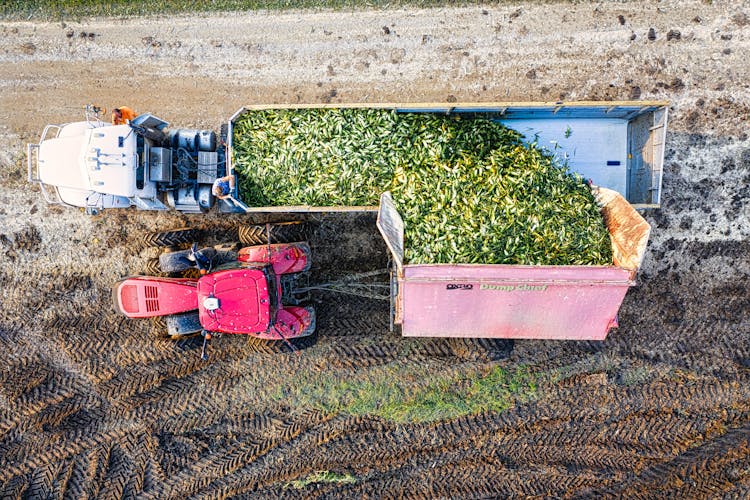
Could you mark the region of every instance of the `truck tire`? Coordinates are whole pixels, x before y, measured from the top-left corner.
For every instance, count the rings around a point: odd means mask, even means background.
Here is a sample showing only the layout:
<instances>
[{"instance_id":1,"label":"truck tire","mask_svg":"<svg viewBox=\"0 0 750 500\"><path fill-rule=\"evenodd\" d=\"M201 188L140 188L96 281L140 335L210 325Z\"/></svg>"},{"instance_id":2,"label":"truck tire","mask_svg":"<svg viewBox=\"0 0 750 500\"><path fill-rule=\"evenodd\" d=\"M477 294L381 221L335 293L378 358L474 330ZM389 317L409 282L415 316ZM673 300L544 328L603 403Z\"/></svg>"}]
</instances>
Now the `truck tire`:
<instances>
[{"instance_id":1,"label":"truck tire","mask_svg":"<svg viewBox=\"0 0 750 500\"><path fill-rule=\"evenodd\" d=\"M182 244L189 244L195 241L199 238L199 231L191 228L181 228L181 229L159 232L148 233L143 236L143 244L147 247L165 247L174 246Z\"/></svg>"},{"instance_id":2,"label":"truck tire","mask_svg":"<svg viewBox=\"0 0 750 500\"><path fill-rule=\"evenodd\" d=\"M239 227L238 234L240 242L244 245L260 245L269 243L268 238L270 235L270 243L287 243L307 240L309 236L310 228L308 223L304 221L294 221L290 222L275 223L269 224L268 231L265 224L253 225L244 225Z\"/></svg>"},{"instance_id":3,"label":"truck tire","mask_svg":"<svg viewBox=\"0 0 750 500\"><path fill-rule=\"evenodd\" d=\"M146 263L144 267L144 271L146 275L153 276L165 276L165 273L163 273L160 264L160 258L150 258Z\"/></svg>"}]
</instances>

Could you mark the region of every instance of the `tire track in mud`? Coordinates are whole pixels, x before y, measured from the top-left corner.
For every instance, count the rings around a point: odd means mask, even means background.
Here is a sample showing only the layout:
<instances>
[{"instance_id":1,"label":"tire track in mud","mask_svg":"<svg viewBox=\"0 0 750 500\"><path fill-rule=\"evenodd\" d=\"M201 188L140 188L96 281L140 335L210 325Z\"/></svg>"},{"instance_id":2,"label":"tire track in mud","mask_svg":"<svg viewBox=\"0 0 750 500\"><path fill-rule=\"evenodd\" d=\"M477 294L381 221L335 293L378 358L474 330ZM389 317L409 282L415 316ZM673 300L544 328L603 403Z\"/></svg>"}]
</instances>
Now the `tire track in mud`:
<instances>
[{"instance_id":1,"label":"tire track in mud","mask_svg":"<svg viewBox=\"0 0 750 500\"><path fill-rule=\"evenodd\" d=\"M64 476L60 478L60 489L62 493L61 497L65 499L69 498L72 499L95 496L98 491L96 487L98 483L94 481L99 462L98 456L104 451L98 448L93 450L87 450L66 461L66 466L67 470Z\"/></svg>"},{"instance_id":2,"label":"tire track in mud","mask_svg":"<svg viewBox=\"0 0 750 500\"><path fill-rule=\"evenodd\" d=\"M351 496L365 495L374 491L380 496L404 495L403 484L410 483L410 478L415 477L418 483L435 485L425 491L415 484L414 497L439 496L447 491L464 491L455 489L456 485L468 487L467 492L503 492L493 481L483 491L482 481L497 474L503 465L489 459L483 445L482 450L476 447L479 438L466 435L459 441L437 444L431 426L408 426L404 428L378 420L358 418L344 418L331 421L335 429L319 429L306 439L302 438L289 450L277 450L279 456L275 461L271 455L265 461L273 463L274 467L254 472L255 466L244 472L241 484L235 486L237 492L274 496L283 492L278 484L301 478L309 473L318 470L346 471L357 470L362 485L341 487L319 486L312 490L306 488L305 493L315 496L328 490ZM435 470L433 483L423 481L426 474ZM465 485L458 481L456 470L464 474ZM322 444L323 450L311 455L305 450L318 449ZM446 438L445 428L436 434ZM391 443L390 445L377 445L375 441ZM467 429L459 425L460 432L472 429ZM491 469L495 474L487 474Z\"/></svg>"},{"instance_id":3,"label":"tire track in mud","mask_svg":"<svg viewBox=\"0 0 750 500\"><path fill-rule=\"evenodd\" d=\"M750 352L750 338L742 333L750 327L747 314L742 313L750 307L750 288L748 284L748 242L732 240L704 242L679 239L671 237L653 246L652 251L655 262L670 261L670 255L679 255L679 267L659 270L656 275L645 274L639 285L628 294L621 310L621 317L627 325L622 335L612 335L608 341L617 344L620 354L652 363L665 363L688 370L713 373L722 378L747 379L748 352Z\"/></svg>"},{"instance_id":4,"label":"tire track in mud","mask_svg":"<svg viewBox=\"0 0 750 500\"><path fill-rule=\"evenodd\" d=\"M355 337L380 336L389 334L388 309L387 303L370 299L352 296L346 296L330 293L321 293L320 298L316 298L316 307L319 332L321 336L332 337Z\"/></svg>"},{"instance_id":5,"label":"tire track in mud","mask_svg":"<svg viewBox=\"0 0 750 500\"><path fill-rule=\"evenodd\" d=\"M25 496L32 498L48 498L52 496L53 488L54 488L53 483L59 471L59 467L58 464L46 464L45 466L37 468L31 473L28 490L25 492Z\"/></svg>"},{"instance_id":6,"label":"tire track in mud","mask_svg":"<svg viewBox=\"0 0 750 500\"><path fill-rule=\"evenodd\" d=\"M688 282L683 287L692 290L693 299L678 298L672 293L651 295L649 290L636 290L623 306L623 315L634 314L631 304L646 304L646 310L639 313L640 318L663 318L663 322L655 324L651 321L634 320L616 334L610 336L607 342L615 345L622 354L654 362L665 362L692 370L729 370L728 374L736 375L746 362L750 346L750 338L742 334L750 325L748 317L742 313L750 306L750 292L746 285L738 280L729 282L719 286ZM734 367L727 364L727 359L734 361ZM657 327L660 331L659 335L653 334Z\"/></svg>"},{"instance_id":7,"label":"tire track in mud","mask_svg":"<svg viewBox=\"0 0 750 500\"><path fill-rule=\"evenodd\" d=\"M0 472L0 496L81 498L113 495L160 498L172 492L195 492L195 496L394 497L600 496L749 497L748 444L750 361L746 240L704 243L680 239L689 230L709 228L718 239L720 230L708 227L713 216L739 236L747 192L747 149L720 152L720 168L712 168L712 151L724 146L723 139L677 132L668 137L663 209L654 213L649 272L639 276L639 286L629 292L620 314L621 329L612 332L606 342L562 343L518 341L511 349L477 342L402 338L388 332L387 308L354 299L318 294L320 345L302 353L303 362L320 370L336 369L356 379L365 368L391 363L444 362L447 373L500 359L549 376L538 385L538 399L501 413L482 413L429 424L398 425L378 418L298 414L245 390L256 373L271 371L281 377L293 375L298 364L283 345L235 339L212 346L210 365L196 365L198 341L164 341L148 323L130 322L113 314L107 288L114 279L113 263L127 262L133 273L141 273L154 252L141 247L136 234L197 224L209 242L235 241L237 225L264 222L282 216L184 215L110 211L86 222L74 217L66 220L93 226L76 242L60 241L67 260L84 244L92 262L49 266L44 253L53 230L64 236L64 224L17 224L0 235L0 253L8 264L1 271L0 345L7 354L0 370L0 453L7 465ZM625 95L636 88L648 98L675 97L669 126L742 132L741 121L722 118L746 115L747 107L731 80L694 94L690 89L712 71L735 60L747 38L747 15L734 7L702 9L666 5L683 36L664 40L663 22L657 22L655 41L645 39L652 8L635 5L624 10L621 22L605 4L588 19L581 8L567 23L572 34L611 24L623 39L638 34L629 50L646 51L648 71L610 90L605 77L578 90L573 77L559 81L568 63L528 72L529 85L516 86L515 96L530 92L537 100ZM373 214L321 216L311 237L316 277L386 267L386 254L375 230ZM716 68L686 66L684 89L665 93L662 86L674 76L657 58L665 49L678 56L697 47L702 44L725 61ZM321 469L353 474L356 484L312 484L298 491L286 484ZM504 16L518 17L524 36L542 37L526 7L517 13L488 7L495 29L511 29ZM253 93L252 101L281 102L283 96L276 94ZM5 204L8 220L29 209ZM606 65L631 57L614 50ZM373 90L364 83L352 91L364 95ZM10 121L29 123L26 112ZM320 94L302 88L303 99ZM40 55L46 45L33 40ZM90 245L93 235L103 244Z\"/></svg>"},{"instance_id":8,"label":"tire track in mud","mask_svg":"<svg viewBox=\"0 0 750 500\"><path fill-rule=\"evenodd\" d=\"M53 453L53 457L63 457L70 453L75 454L79 448L79 429L92 429L85 434L93 439L107 441L107 436L100 433L99 429L115 425L122 420L129 421L164 418L171 414L183 412L192 407L205 409L211 409L206 403L188 395L196 382L188 379L182 381L176 386L161 386L154 390L158 393L161 389L160 397L156 399L156 406L146 413L142 412L143 404L142 399L150 395L148 387L134 391L137 395L121 404L120 400L114 400L114 407L99 400L108 396L107 391L97 390L98 398L92 398L86 395L77 394L55 405L62 396L58 396L51 401L36 402L37 393L44 394L58 394L47 387L52 383L44 379L18 396L17 402L22 403L26 398L34 404L16 405L21 408L28 407L24 414L32 414L19 426L19 415L10 424L6 419L5 428L15 426L12 435L7 435L0 443L6 457L17 457L13 460L18 464L25 463L26 467L15 472L35 468ZM54 450L44 446L44 442L24 440L23 435L26 429L41 429L58 432L71 437L58 443ZM183 371L184 369L178 362L171 365ZM111 410L121 407L125 409L125 413ZM180 391L187 388L188 396L181 395ZM120 397L121 390L113 392Z\"/></svg>"},{"instance_id":9,"label":"tire track in mud","mask_svg":"<svg viewBox=\"0 0 750 500\"><path fill-rule=\"evenodd\" d=\"M43 369L39 371L44 374L43 378L36 378L34 384L30 384L14 396L6 397L10 404L3 410L0 422L0 446L4 445L6 439L10 436L18 435L37 429L43 429L54 422L63 420L67 414L73 413L81 405L88 405L97 400L88 393L88 389L80 380L68 378L63 372ZM81 401L74 401L79 397Z\"/></svg>"},{"instance_id":10,"label":"tire track in mud","mask_svg":"<svg viewBox=\"0 0 750 500\"><path fill-rule=\"evenodd\" d=\"M106 422L96 422L86 427L80 427L76 430L57 434L59 443L53 447L40 446L41 450L34 450L16 463L23 462L22 466L11 471L4 471L0 483L5 483L8 477L24 477L30 474L34 476L46 471L49 466L60 464L61 477L57 482L60 489L67 496L78 499L84 491L90 493L92 488L98 491L100 486L104 487L105 496L131 496L142 491L145 485L160 484L164 475L155 458L154 452L158 444L149 431L132 430L133 424L121 429L98 431L106 426ZM87 429L87 432L80 432L80 428ZM44 477L50 476L46 472Z\"/></svg>"},{"instance_id":11,"label":"tire track in mud","mask_svg":"<svg viewBox=\"0 0 750 500\"><path fill-rule=\"evenodd\" d=\"M171 364L168 357L175 354L173 350L119 351L113 346L144 334L144 328L134 328L122 317L96 311L104 309L95 307L80 314L54 314L46 320L46 329L57 333L56 341L62 341L66 352L74 361L86 366L87 373L95 382L98 395L105 399L119 398L124 408L139 407L149 401L163 405L183 401L177 413L181 413L192 402L180 395L180 387L190 387L196 381L182 379L197 371L183 360ZM56 405L48 405L46 414L42 411L35 420L30 421L30 426L47 425L77 429L86 428L95 430L111 419L111 408L93 407L91 398L80 394L75 394ZM75 478L97 484L107 484L104 490L91 493L120 495L128 489L124 478L134 470L125 459L126 454L118 443L123 440L107 441L110 436L93 433L95 441L109 442L106 460L98 460L95 474L84 477L73 464L65 470L74 480L69 491L76 491ZM42 467L36 467L47 455L66 456L79 447L63 447L65 451L58 449L37 454L30 448L19 453L26 456L26 469L37 478L49 478ZM244 346L255 352L272 352L278 349L279 343ZM90 281L79 281L62 278L69 285L67 290L84 289L91 286ZM148 375L149 364L159 368L159 376ZM58 300L65 290L55 291L50 288L45 292L49 300L50 293L57 292ZM27 306L33 311L41 305L40 301ZM164 393L172 393L173 398L163 398ZM128 373L128 366L134 366L132 373ZM291 433L298 432L292 423ZM117 362L114 366L108 363L109 359ZM110 238L109 249L115 247ZM131 249L131 255L141 250ZM136 346L142 343L130 341ZM35 479L34 486L41 481ZM106 462L110 467L101 466ZM79 278L71 274L67 277ZM365 324L368 320L358 320Z\"/></svg>"},{"instance_id":12,"label":"tire track in mud","mask_svg":"<svg viewBox=\"0 0 750 500\"><path fill-rule=\"evenodd\" d=\"M381 422L362 425L363 430L339 425L335 430L319 429L321 436L298 452L299 460L293 460L294 442L281 443L277 438L249 441L242 445L212 454L203 461L212 465L207 480L191 483L199 494L283 493L278 484L300 478L300 471L329 470L357 470L363 481L355 486L316 486L313 491L304 490L314 496L333 492L359 494L378 491L386 495L403 492L404 485L410 485L415 496L449 494L483 495L491 493L536 494L552 491L560 492L610 487L611 476L626 465L640 471L648 461L639 455L647 450L668 454L674 446L683 447L685 443L667 439L644 441L638 438L647 425L663 436L697 433L696 428L707 424L691 420L667 426L675 417L667 412L650 420L632 408L632 399L679 401L693 394L704 394L718 406L737 401L720 386L708 382L692 389L661 387L631 395L630 407L624 416L610 415L617 427L601 427L602 422L591 418L597 414L581 410L562 412L560 407L535 414L539 409L525 408L515 430L507 425L508 416L498 420L489 416L458 419L432 428L429 439L439 435L441 451L424 446L426 436L419 426L413 427L413 434L396 440L394 425ZM140 366L149 360L172 371L172 376L189 376L196 371L168 362L175 353L167 350L162 358L121 352L118 359L125 367L121 380L101 380L105 396L129 395L123 407L129 408L142 398L157 403L166 394L180 392L170 385L174 380L168 376L159 380L168 382L162 395L159 383L135 378L137 370L128 371L127 366ZM107 460L112 468L104 468L88 480L101 485L108 481L113 492L134 491L163 493L167 490L145 489L146 463L158 463L153 458L137 465L127 461L119 445L112 443ZM398 359L401 339L394 339L387 345L335 346L336 357L358 360L341 366L353 369L373 363ZM594 400L581 399L581 384L587 379L586 375L569 380L555 397L563 401L577 399L581 407L600 408L601 391L594 393ZM266 470L249 476L237 457L258 465L259 451L284 457L291 465L280 469ZM442 339L412 349L422 356L453 357L457 348ZM489 479L488 468L476 466L476 459L488 460L500 456L503 468L511 470L500 479ZM589 346L565 346L551 355L550 360L570 351L578 352L578 360L600 350L596 343ZM478 458L469 452L478 442L491 441L491 435L503 432L504 439L489 447ZM535 474L518 472L528 467L538 467L541 462L562 472ZM184 460L169 470L186 475L195 473L190 460ZM253 433L265 430L272 435L286 433L266 423L248 428ZM33 467L27 471L45 488L45 472ZM618 426L633 428L614 443L605 435L618 433ZM45 380L32 379L21 392L27 393ZM372 443L381 440L397 442L395 446L373 448ZM203 429L204 420L188 421L187 429ZM295 437L307 434L291 424L288 434ZM433 485L428 488L414 477L430 477ZM376 469L367 464L373 455L381 457ZM174 406L182 397L166 398L164 405ZM595 422L584 429L576 422L580 419ZM544 422L538 426L521 423L535 418ZM90 320L89 325L105 329L100 320ZM181 414L193 403L187 403L175 413ZM425 456L437 466L422 465ZM526 450L515 454L506 452L508 448ZM581 472L594 473L591 477L580 479ZM70 404L86 405L86 398ZM556 419L566 424L561 426L551 425ZM44 463L32 457L29 464ZM49 421L53 426L60 421L50 417ZM577 446L570 443L580 441L589 444ZM465 476L455 473L459 469L465 471ZM20 371L24 364L22 360L16 369ZM310 449L315 450L313 458L309 456ZM614 408L624 404L619 399ZM334 462L328 456L339 457Z\"/></svg>"},{"instance_id":13,"label":"tire track in mud","mask_svg":"<svg viewBox=\"0 0 750 500\"><path fill-rule=\"evenodd\" d=\"M14 269L12 273L0 273L0 287L4 292L4 304L12 306L0 308L0 322L8 331L16 334L34 327L38 328L48 326L44 320L40 323L40 317L44 318L46 314L50 313L54 315L57 310L78 309L76 302L78 296L95 293L91 277L82 272L61 271L57 268L41 270L34 267L30 268L22 266Z\"/></svg>"},{"instance_id":14,"label":"tire track in mud","mask_svg":"<svg viewBox=\"0 0 750 500\"><path fill-rule=\"evenodd\" d=\"M444 465L426 466L407 471L395 471L391 474L384 474L371 481L364 481L358 485L341 489L350 496L366 495L368 491L376 491L385 497L429 498L454 496L476 498L548 496L555 497L563 497L567 492L576 490L587 483L587 478L570 475L548 468L538 471L524 472L499 468L469 460L458 459ZM321 489L321 497L325 490Z\"/></svg>"},{"instance_id":15,"label":"tire track in mud","mask_svg":"<svg viewBox=\"0 0 750 500\"><path fill-rule=\"evenodd\" d=\"M458 366L467 362L490 362L508 358L514 342L494 339L422 339L409 343L405 339L391 336L373 344L371 337L359 339L347 339L346 343L332 343L325 356L315 361L320 370L331 369L342 369L353 370L384 365L395 361L407 359L411 362L442 360L449 366Z\"/></svg>"},{"instance_id":16,"label":"tire track in mud","mask_svg":"<svg viewBox=\"0 0 750 500\"><path fill-rule=\"evenodd\" d=\"M120 428L106 430L97 434L99 425L95 424L88 427L82 427L58 437L58 443L46 443L33 449L28 455L0 471L0 484L15 476L24 475L38 468L50 463L59 463L86 450L95 449L103 445L122 438L128 432Z\"/></svg>"},{"instance_id":17,"label":"tire track in mud","mask_svg":"<svg viewBox=\"0 0 750 500\"><path fill-rule=\"evenodd\" d=\"M483 414L435 424L401 426L373 419L353 418L335 419L315 431L315 436L301 436L299 441L269 454L265 461L275 464L278 469L270 470L252 466L243 472L240 492L278 493L278 483L304 477L304 471L325 470L343 471L356 470L366 478L371 473L378 477L393 475L393 484L383 480L366 481L361 488L348 486L335 491L355 494L377 491L382 494L401 492L410 475L421 476L422 461L439 470L441 453L445 453L446 469L435 476L434 490L414 490L416 496L484 492L476 479L489 477L480 471L474 477L468 471L464 484L452 476L458 470L472 470L462 464L456 468L456 459L466 454L469 465L494 457L501 467L519 473L518 480L534 480L519 491L517 482L506 480L485 484L489 491L531 495L554 491L560 494L592 487L608 486L613 479L621 480L633 470L637 473L655 460L654 453L670 456L677 449L686 450L712 426L730 424L731 419L716 423L712 414L732 396L716 397L708 404L701 393L692 394L693 405L708 407L706 417L701 420L687 406L682 416L671 411L655 414L651 408L638 410L638 401L645 408L642 398L668 397L670 401L678 401L685 389L666 387L653 395L642 394L638 388L618 389L622 397L612 398L609 391L595 393L574 408L563 407L575 396L580 396L578 388L574 385L567 389L570 394L554 395L562 407L528 405L505 414ZM544 474L542 479L522 472L540 467L560 469L557 475ZM748 420L746 412L736 416L737 421ZM472 456L480 442L481 457ZM692 440L679 438L685 434L692 436ZM459 484L467 489L456 489Z\"/></svg>"},{"instance_id":18,"label":"tire track in mud","mask_svg":"<svg viewBox=\"0 0 750 500\"><path fill-rule=\"evenodd\" d=\"M590 419L593 414L571 409L566 416L554 409L545 411L527 407L509 415L488 415L457 419L448 423L412 427L406 432L397 432L395 425L366 419L353 419L343 424L339 421L330 429L315 429L316 437L299 448L297 462L290 448L295 444L281 444L277 439L248 441L237 447L214 453L200 464L209 464L208 477L192 483L196 493L214 494L271 493L279 491L278 483L298 479L301 471L328 470L357 470L365 480L358 486L322 487L310 493L332 491L356 494L377 491L386 495L402 491L403 484L411 484L411 477L426 477L421 460L437 463L432 489L424 490L424 482L413 485L415 495L507 493L512 494L538 494L551 491L563 492L608 484L599 478L575 479L583 471L604 469L609 476L620 467L639 464L638 453L667 452L676 443L648 441L634 447L626 442L638 443L635 437L626 437L615 445L623 449L618 454L602 452L603 447L613 447L608 436L596 441L590 436L601 434L600 422ZM292 421L279 424L261 416L247 426L252 434L262 431L298 439L312 431L302 432ZM275 454L290 463L279 470L266 470L248 479L247 472L240 464L249 463L256 467L264 462L257 459L261 455ZM476 459L489 457L499 453L504 467L512 471L499 480L489 480L488 469L475 466ZM566 471L555 475L544 473L542 478L516 472L540 463ZM685 396L675 388L648 394L638 394L646 399L663 398L674 401ZM185 470L189 476L196 472L187 459L176 471ZM482 457L472 456L467 450L476 449L477 443L482 443ZM488 447L485 441L493 441L492 436L503 433L504 439ZM576 421L580 419L593 422L584 432ZM108 469L102 476L102 484L116 473ZM519 490L517 485L534 480L536 485ZM583 407L596 408L596 401L581 401ZM424 445L440 437L438 449ZM656 426L656 434L669 435L670 431ZM578 395L577 383L572 383L567 390ZM714 399L722 406L728 398L714 395ZM696 392L714 393L715 389L705 386ZM568 425L561 428L552 425L555 418ZM508 448L523 449L524 453L508 454ZM126 459L109 458L108 462L116 465ZM670 430L672 435L683 433L687 428ZM466 471L464 480L456 475L458 469ZM577 440L590 444L586 446L570 445ZM632 418L640 423L644 419L635 413ZM237 429L245 428L245 422L236 422ZM440 465L441 452L445 454L445 465ZM536 419L541 419L541 425L528 425ZM192 425L203 432L211 430L198 425ZM371 465L373 455L380 457L375 465ZM612 402L614 408L621 407L622 401ZM372 446L375 441L393 444ZM673 415L665 415L666 421L673 421ZM646 424L654 428L654 422L646 420ZM141 472L128 477L141 478ZM458 458L465 454L468 458L462 461ZM158 490L155 497L168 490ZM643 428L635 428L636 436ZM571 400L568 394L562 401ZM618 418L610 413L610 420ZM627 418L620 425L628 425ZM110 454L118 454L113 447ZM279 429L269 430L275 424ZM608 429L612 435L617 429Z\"/></svg>"},{"instance_id":19,"label":"tire track in mud","mask_svg":"<svg viewBox=\"0 0 750 500\"><path fill-rule=\"evenodd\" d=\"M271 439L277 443L273 448L266 451L262 460L250 462L212 482L199 491L201 495L223 498L234 495L258 494L260 485L296 479L300 471L311 471L310 463L306 463L304 458L297 459L297 451L304 450L310 451L320 444L321 436L327 434L326 428L331 417L315 410L307 411L291 420L282 420L266 415L260 418L262 422L270 423L280 431ZM309 457L314 461L318 455L317 453ZM292 461L286 460L291 455Z\"/></svg>"},{"instance_id":20,"label":"tire track in mud","mask_svg":"<svg viewBox=\"0 0 750 500\"><path fill-rule=\"evenodd\" d=\"M663 453L667 453L674 444L667 441L660 444L653 441L641 444L632 436L624 438L616 445L624 450L612 455L603 452L595 453L597 449L611 445L606 440L592 441L590 435L593 431L583 432L577 424L557 429L549 424L551 420L544 420L545 430L539 434L532 432L533 440L543 439L545 444L539 449L513 455L504 454L504 462L515 464L516 469L531 466L540 461L550 466L559 461L558 467L568 468L579 473L597 467L607 467L609 475L618 470L612 464L624 463L637 464L643 461L637 454L648 448L654 448ZM378 462L385 464L374 477L391 474L394 479L388 480L372 479L361 483L361 487L350 487L336 488L332 486L318 488L320 493L331 491L359 493L382 487L384 492L397 493L404 484L411 484L410 476L421 467L404 460L403 456L409 458L409 452L404 453L404 449L416 448L426 455L433 457L441 453L423 446L418 439L412 438L394 448L372 450L372 442L383 438L383 426L377 427L377 435L370 433L360 441L353 440L350 436L340 443L328 453L344 458L339 462L332 463L321 458L317 461L307 462L308 470L321 469L347 470L356 469L368 470L366 464L373 456L378 457ZM486 470L458 461L456 455L467 453L468 445L465 445L460 453L455 451L446 452L447 460L454 456L451 467L446 465L434 479L434 488L428 491L415 484L413 490L417 494L437 494L442 491L455 493L459 491L470 495L491 492L519 493L516 481L530 480L534 479L538 484L537 489L530 487L520 491L527 494L531 494L548 491L550 487L560 484L576 489L601 486L604 481L596 478L588 482L574 481L571 476L563 474L556 476L545 474L545 478L554 478L550 482L528 475L523 477L514 472L515 481L510 481L505 478L501 481L463 481L456 477L454 471L457 465L466 470L471 471L478 477L486 478ZM291 467L278 472L270 471L261 476L257 482L244 480L245 472L240 473L238 462L231 462L231 453L227 452L224 459L229 461L230 465L225 465L225 469L219 468L221 479L209 482L206 491L201 487L198 491L207 493L211 492L239 494L249 491L258 492L274 492L279 490L276 482L294 480L302 469ZM486 430L488 422L484 421L480 423L466 425L471 419L465 419L457 423L460 436L485 436L490 431ZM586 377L581 377L568 381L567 388L573 394L560 394L560 400L577 399L583 407L599 407L601 402L581 400L576 388ZM684 399L685 393L674 394L675 389L660 389L655 392L638 395L647 401ZM711 395L708 399L719 404L731 404L732 397L717 393L715 384L708 384L698 388L695 392ZM431 344L422 349L427 355L450 356L454 355L452 349L447 349L445 344ZM268 454L277 452L286 457L290 455L289 450L275 442L264 447ZM656 427L661 435L675 435L688 431L694 434L689 428L671 429ZM587 447L573 447L567 443L558 441L564 436L567 441L580 439L594 444ZM444 438L445 429L433 433L444 441L442 446L453 450L457 449L456 444ZM521 442L532 440L514 436L503 441L505 445L517 448ZM592 414L582 413L578 410L567 415L568 422L583 418L591 418ZM122 354L120 359L127 365L134 362L143 362L140 358ZM398 344L395 340L388 355L388 360L398 356ZM335 350L339 354L344 353L345 357L359 356L366 351L364 346L361 352L354 351L347 353L341 350ZM573 349L580 352L580 356L590 355L591 348L578 346ZM631 412L633 422L644 422L644 416ZM101 474L102 481L115 473L108 470ZM361 449L360 454L353 454L344 452L353 449ZM123 383L124 388L136 385L135 381ZM200 421L192 422L191 428L200 428ZM189 462L183 462L180 470L189 467ZM165 400L164 405L173 405L175 401ZM530 433L530 428L521 428L522 433ZM348 428L344 433L348 435L356 432ZM222 459L214 455L215 463L220 463ZM133 393L136 400L141 396L141 392ZM645 420L647 425L653 425L656 421ZM644 427L640 427L633 431L637 435ZM376 359L384 357L377 353L372 356ZM148 391L143 391L143 397L149 398ZM540 450L552 450L547 453L540 455ZM581 457L572 462L571 455ZM628 419L623 419L622 424L628 426ZM159 401L159 396L154 396L153 403ZM529 419L534 410L523 418ZM671 420L671 415L665 414L667 420ZM112 390L113 394L119 394L119 390ZM304 460L300 459L298 464L305 464ZM556 437L548 436L556 432ZM352 368L360 364L353 363ZM385 433L385 439L391 437ZM534 463L528 463L533 457ZM311 464L320 464L311 468ZM174 373L180 374L179 368ZM563 353L569 349L563 348ZM599 350L594 346L593 351ZM142 381L136 383L141 386ZM184 411L182 407L178 413Z\"/></svg>"},{"instance_id":21,"label":"tire track in mud","mask_svg":"<svg viewBox=\"0 0 750 500\"><path fill-rule=\"evenodd\" d=\"M586 496L618 495L631 496L647 490L650 495L659 496L672 493L684 498L715 497L718 492L729 493L736 488L735 482L747 473L746 469L750 455L750 426L746 422L744 426L730 429L718 437L682 453L673 459L650 467L637 476L620 484L616 491L608 490L586 492Z\"/></svg>"},{"instance_id":22,"label":"tire track in mud","mask_svg":"<svg viewBox=\"0 0 750 500\"><path fill-rule=\"evenodd\" d=\"M323 421L329 417L319 412L307 412L299 421L292 418L267 418L256 421L256 425L260 425L259 432L267 431L269 437L256 439L250 438L232 444L197 461L178 474L170 478L153 493L158 496L193 495L207 492L217 481L221 482L249 463L253 463L271 450L276 449L282 444L293 439L306 429ZM218 497L224 497L237 491L231 491L213 492ZM203 434L211 435L211 428L200 431Z\"/></svg>"},{"instance_id":23,"label":"tire track in mud","mask_svg":"<svg viewBox=\"0 0 750 500\"><path fill-rule=\"evenodd\" d=\"M141 432L127 434L125 438L113 444L109 454L108 466L103 482L104 488L98 495L108 498L114 498L133 497L143 492L146 479L146 470L152 455L153 440Z\"/></svg>"}]
</instances>

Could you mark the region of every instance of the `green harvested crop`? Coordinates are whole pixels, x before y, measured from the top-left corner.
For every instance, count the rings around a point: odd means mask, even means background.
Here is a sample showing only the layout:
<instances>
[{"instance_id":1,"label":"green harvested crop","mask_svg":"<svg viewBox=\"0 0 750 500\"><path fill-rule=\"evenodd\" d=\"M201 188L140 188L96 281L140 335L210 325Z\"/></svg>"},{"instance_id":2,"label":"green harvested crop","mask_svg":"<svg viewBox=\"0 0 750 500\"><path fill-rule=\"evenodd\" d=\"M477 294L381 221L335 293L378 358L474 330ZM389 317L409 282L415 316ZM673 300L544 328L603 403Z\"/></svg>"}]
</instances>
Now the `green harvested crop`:
<instances>
[{"instance_id":1,"label":"green harvested crop","mask_svg":"<svg viewBox=\"0 0 750 500\"><path fill-rule=\"evenodd\" d=\"M392 110L366 109L293 109L248 111L235 124L234 138L235 163L245 203L255 206L312 205L316 206L377 205L381 193L389 189L405 224L406 263L480 263L580 265L604 265L612 263L611 240L589 186L534 145L525 144L518 133L486 118L461 118L428 113L398 113Z\"/></svg>"}]
</instances>

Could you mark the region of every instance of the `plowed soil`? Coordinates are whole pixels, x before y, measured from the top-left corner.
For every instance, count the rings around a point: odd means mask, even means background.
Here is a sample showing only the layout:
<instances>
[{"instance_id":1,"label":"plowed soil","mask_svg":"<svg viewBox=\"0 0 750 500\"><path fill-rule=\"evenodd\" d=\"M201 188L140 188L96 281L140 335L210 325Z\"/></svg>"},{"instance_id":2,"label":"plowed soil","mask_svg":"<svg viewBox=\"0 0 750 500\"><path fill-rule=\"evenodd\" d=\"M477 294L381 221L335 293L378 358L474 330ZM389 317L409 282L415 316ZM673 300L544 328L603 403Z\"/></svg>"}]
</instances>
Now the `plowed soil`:
<instances>
[{"instance_id":1,"label":"plowed soil","mask_svg":"<svg viewBox=\"0 0 750 500\"><path fill-rule=\"evenodd\" d=\"M750 103L750 7L742 2L657 2L544 3L444 9L335 12L243 13L170 17L0 23L0 449L0 492L4 498L177 497L563 497L750 497L750 142L747 131ZM142 272L157 252L138 243L142 232L190 226L205 230L207 240L235 239L238 225L268 220L260 216L185 215L121 210L94 216L45 203L38 189L25 181L25 142L36 142L45 124L79 120L86 102L111 107L126 104L181 126L216 128L242 105L259 103L590 100L665 99L671 102L661 209L644 212L653 229L644 265L620 312L620 326L603 342L412 340L389 332L387 303L370 299L314 293L320 328L317 341L294 354L286 347L228 335L212 343L209 362L199 360L200 341L160 339L158 324L124 319L113 310L110 287L121 277ZM327 377L361 383L393 372L408 390L435 378L489 371L497 367L526 370L537 378L534 394L516 398L510 408L426 422L397 422L380 416L332 410L296 388ZM315 281L386 267L387 255L370 214L311 216ZM314 480L294 483L326 470L354 481Z\"/></svg>"}]
</instances>

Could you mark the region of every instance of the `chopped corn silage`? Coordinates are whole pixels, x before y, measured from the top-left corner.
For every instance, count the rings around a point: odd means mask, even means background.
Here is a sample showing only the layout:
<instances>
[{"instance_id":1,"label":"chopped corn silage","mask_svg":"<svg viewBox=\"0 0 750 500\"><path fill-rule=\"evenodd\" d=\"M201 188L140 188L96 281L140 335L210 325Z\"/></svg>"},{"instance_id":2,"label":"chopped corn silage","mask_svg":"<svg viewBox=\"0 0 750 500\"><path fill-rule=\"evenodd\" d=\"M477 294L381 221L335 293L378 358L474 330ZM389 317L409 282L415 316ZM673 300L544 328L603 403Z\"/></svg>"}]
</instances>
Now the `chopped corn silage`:
<instances>
[{"instance_id":1,"label":"chopped corn silage","mask_svg":"<svg viewBox=\"0 0 750 500\"><path fill-rule=\"evenodd\" d=\"M520 134L492 120L481 117L448 116L432 113L403 113L381 109L307 109L248 110L234 123L234 162L243 201L252 206L308 205L317 206L377 206L380 194L389 189L405 224L406 263L455 263L589 265L612 264L610 237L589 185L557 162L552 155L533 144L524 143Z\"/></svg>"}]
</instances>

